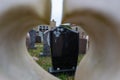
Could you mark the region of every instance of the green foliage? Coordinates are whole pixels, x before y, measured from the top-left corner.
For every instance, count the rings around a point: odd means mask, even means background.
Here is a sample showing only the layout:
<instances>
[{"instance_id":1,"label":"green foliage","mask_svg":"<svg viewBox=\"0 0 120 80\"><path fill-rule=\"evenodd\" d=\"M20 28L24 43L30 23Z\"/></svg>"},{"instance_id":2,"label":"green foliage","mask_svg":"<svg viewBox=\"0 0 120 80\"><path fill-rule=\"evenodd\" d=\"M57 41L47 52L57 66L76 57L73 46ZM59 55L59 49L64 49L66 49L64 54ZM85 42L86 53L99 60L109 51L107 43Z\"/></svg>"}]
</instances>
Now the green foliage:
<instances>
[{"instance_id":1,"label":"green foliage","mask_svg":"<svg viewBox=\"0 0 120 80\"><path fill-rule=\"evenodd\" d=\"M43 52L43 44L41 43L39 44L38 42L36 45L37 49L28 49L28 53L29 52L31 56L39 57L39 53L42 52Z\"/></svg>"},{"instance_id":2,"label":"green foliage","mask_svg":"<svg viewBox=\"0 0 120 80\"><path fill-rule=\"evenodd\" d=\"M36 62L47 71L50 66L52 66L51 57L40 57L39 61Z\"/></svg>"},{"instance_id":3,"label":"green foliage","mask_svg":"<svg viewBox=\"0 0 120 80\"><path fill-rule=\"evenodd\" d=\"M56 76L62 80L74 80L74 76L72 76L62 73L64 74L60 74Z\"/></svg>"},{"instance_id":4,"label":"green foliage","mask_svg":"<svg viewBox=\"0 0 120 80\"><path fill-rule=\"evenodd\" d=\"M59 25L61 26L68 29L72 29L70 25Z\"/></svg>"}]
</instances>

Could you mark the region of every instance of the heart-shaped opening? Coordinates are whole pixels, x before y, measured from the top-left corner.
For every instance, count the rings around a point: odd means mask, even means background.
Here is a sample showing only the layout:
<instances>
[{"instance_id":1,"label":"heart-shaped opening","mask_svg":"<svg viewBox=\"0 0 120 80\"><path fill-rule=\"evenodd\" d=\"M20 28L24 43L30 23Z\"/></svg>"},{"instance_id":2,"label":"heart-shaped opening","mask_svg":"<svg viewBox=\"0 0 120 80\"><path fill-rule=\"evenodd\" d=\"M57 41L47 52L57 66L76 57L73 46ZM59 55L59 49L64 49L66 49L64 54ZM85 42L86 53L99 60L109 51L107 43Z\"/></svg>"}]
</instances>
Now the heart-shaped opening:
<instances>
[{"instance_id":1,"label":"heart-shaped opening","mask_svg":"<svg viewBox=\"0 0 120 80\"><path fill-rule=\"evenodd\" d=\"M78 57L78 61L77 62L79 63L83 57L86 51L87 43L87 39L85 37L86 35L82 33L83 34L79 34L80 37L79 38L80 43L74 46L76 46L80 44L80 50L79 54L75 48L73 48L73 47L75 43L73 45L71 42L69 45L71 44L71 48L67 49L68 46L66 47L63 45L69 41L67 39L67 42L62 42L62 41L66 40L64 38L62 33L61 34L59 37L63 37L63 38L57 38L57 40L60 39L60 40L57 44L56 42L57 46L56 44L55 46L54 39L51 40L53 40L51 44L54 44L54 46L50 45L50 40L51 42L50 35L50 31L55 30L50 28L51 29L46 28L49 26L49 27L52 25L38 25L37 27L29 31L29 36L30 36L28 40L27 41L29 42L28 49L29 52L35 61L42 67L47 71L59 78L63 80L73 80L74 78L74 70L76 69L72 69L74 64L75 67L76 63L77 58L75 57ZM83 33L83 29L82 31L78 26L72 25L70 26L69 24L71 30L73 29L75 33L77 27L77 31L80 31L80 29ZM60 69L58 70L54 69L53 67L56 67ZM54 57L55 54L61 54L58 56ZM54 50L55 51L51 51L51 46L52 48L53 46L52 50ZM52 24L55 21L51 21ZM57 25L54 25L54 29L55 27ZM72 48L73 50L71 51L70 49ZM67 52L63 51L66 50L67 50ZM57 51L56 49L55 47L57 47ZM68 66L70 67L72 68L68 68ZM72 36L68 37L71 38L71 37ZM74 42L76 41L77 43L76 39ZM74 51L74 53L71 52ZM69 72L69 73L66 72L70 71ZM75 56L70 56L73 55ZM52 68L53 70L50 69ZM64 71L67 70L69 71ZM63 27L62 29L64 29ZM63 39L64 39L64 40L61 40ZM61 47L62 45L62 49ZM68 54L69 52L69 56ZM73 43L73 40L72 41ZM66 49L63 49L64 48ZM59 52L61 53L58 53Z\"/></svg>"},{"instance_id":2,"label":"heart-shaped opening","mask_svg":"<svg viewBox=\"0 0 120 80\"><path fill-rule=\"evenodd\" d=\"M40 6L42 12L37 11L40 10L36 7L40 5L34 6L32 4L32 8L30 5L26 6L14 6L14 8L10 8L6 10L0 9L1 10L0 25L0 43L1 41L0 48L0 79L3 80L58 80L57 78L49 74L44 70L37 64L35 62L28 53L25 43L26 42L25 40L27 32L33 27L34 27L40 24L45 24L49 23L49 16L51 15L47 15L51 12L47 12L41 6L43 6L42 2ZM85 31L89 34L90 38L90 45L89 49L87 53L80 64L77 69L75 80L119 80L119 72L120 74L119 65L120 67L119 60L119 46L120 48L119 39L119 20L113 12L114 12L111 8L111 13L110 15L108 10L108 14L104 14L104 10L102 7L103 11L99 11L92 9L86 8L90 10L82 10L77 8L78 10L74 9L73 14L71 11L69 14L69 11L70 7L69 7L67 15L65 11L63 18L63 22L70 22L76 24L81 25ZM50 7L48 5L50 4L45 4L47 0L44 0L43 2L48 11ZM47 14L44 13L45 11Z\"/></svg>"}]
</instances>

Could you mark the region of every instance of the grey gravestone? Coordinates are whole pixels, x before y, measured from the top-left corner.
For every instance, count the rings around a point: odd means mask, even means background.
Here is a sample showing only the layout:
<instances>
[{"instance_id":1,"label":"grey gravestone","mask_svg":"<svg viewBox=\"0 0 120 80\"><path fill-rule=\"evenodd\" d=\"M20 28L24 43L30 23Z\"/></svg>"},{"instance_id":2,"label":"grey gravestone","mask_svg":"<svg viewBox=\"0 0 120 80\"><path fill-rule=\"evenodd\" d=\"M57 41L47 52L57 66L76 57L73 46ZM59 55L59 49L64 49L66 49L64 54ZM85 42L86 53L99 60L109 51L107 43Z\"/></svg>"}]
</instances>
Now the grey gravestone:
<instances>
[{"instance_id":1,"label":"grey gravestone","mask_svg":"<svg viewBox=\"0 0 120 80\"><path fill-rule=\"evenodd\" d=\"M37 30L36 35L36 41L34 42L38 43L41 43L41 37L39 36L39 32Z\"/></svg>"},{"instance_id":2,"label":"grey gravestone","mask_svg":"<svg viewBox=\"0 0 120 80\"><path fill-rule=\"evenodd\" d=\"M36 37L36 31L32 29L32 30L29 31L30 37L30 47L31 49L35 49L35 45Z\"/></svg>"},{"instance_id":3,"label":"grey gravestone","mask_svg":"<svg viewBox=\"0 0 120 80\"><path fill-rule=\"evenodd\" d=\"M42 52L41 56L50 56L51 54L49 41L49 30L48 30L44 32L43 37L43 54Z\"/></svg>"}]
</instances>

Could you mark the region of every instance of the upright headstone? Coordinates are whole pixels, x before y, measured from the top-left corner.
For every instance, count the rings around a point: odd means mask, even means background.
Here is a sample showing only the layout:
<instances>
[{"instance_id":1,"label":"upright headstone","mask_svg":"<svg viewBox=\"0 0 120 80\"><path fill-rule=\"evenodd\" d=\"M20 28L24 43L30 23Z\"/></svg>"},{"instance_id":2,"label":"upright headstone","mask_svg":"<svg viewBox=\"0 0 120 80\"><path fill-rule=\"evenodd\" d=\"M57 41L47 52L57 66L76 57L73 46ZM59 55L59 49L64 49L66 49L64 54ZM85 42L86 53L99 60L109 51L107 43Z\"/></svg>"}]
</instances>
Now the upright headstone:
<instances>
[{"instance_id":1,"label":"upright headstone","mask_svg":"<svg viewBox=\"0 0 120 80\"><path fill-rule=\"evenodd\" d=\"M30 47L30 35L31 34L27 33L26 38L26 46L28 50Z\"/></svg>"},{"instance_id":2,"label":"upright headstone","mask_svg":"<svg viewBox=\"0 0 120 80\"><path fill-rule=\"evenodd\" d=\"M61 26L56 28L55 29L50 31L50 44L51 48L52 62L52 68L49 68L49 72L51 73L64 72L74 72L76 68L77 64L79 49L79 33L75 31L73 31L69 29L65 28Z\"/></svg>"},{"instance_id":3,"label":"upright headstone","mask_svg":"<svg viewBox=\"0 0 120 80\"><path fill-rule=\"evenodd\" d=\"M79 42L80 47L79 45L79 50L80 54L85 54L86 53L87 45L87 39L81 38L80 39L80 44Z\"/></svg>"},{"instance_id":4,"label":"upright headstone","mask_svg":"<svg viewBox=\"0 0 120 80\"><path fill-rule=\"evenodd\" d=\"M39 31L37 31L36 34L36 41L34 42L38 43L41 43L41 37L39 35Z\"/></svg>"},{"instance_id":5,"label":"upright headstone","mask_svg":"<svg viewBox=\"0 0 120 80\"><path fill-rule=\"evenodd\" d=\"M44 32L43 37L43 53L39 55L44 56L50 56L51 54L50 46L49 37L49 32L51 31L48 30Z\"/></svg>"},{"instance_id":6,"label":"upright headstone","mask_svg":"<svg viewBox=\"0 0 120 80\"><path fill-rule=\"evenodd\" d=\"M32 29L32 30L29 31L30 37L30 47L31 49L35 49L35 45L36 37L36 31Z\"/></svg>"},{"instance_id":7,"label":"upright headstone","mask_svg":"<svg viewBox=\"0 0 120 80\"><path fill-rule=\"evenodd\" d=\"M87 34L86 36L85 32L81 32L80 35L80 43L79 50L81 54L85 54L87 49L87 38L86 40Z\"/></svg>"}]
</instances>

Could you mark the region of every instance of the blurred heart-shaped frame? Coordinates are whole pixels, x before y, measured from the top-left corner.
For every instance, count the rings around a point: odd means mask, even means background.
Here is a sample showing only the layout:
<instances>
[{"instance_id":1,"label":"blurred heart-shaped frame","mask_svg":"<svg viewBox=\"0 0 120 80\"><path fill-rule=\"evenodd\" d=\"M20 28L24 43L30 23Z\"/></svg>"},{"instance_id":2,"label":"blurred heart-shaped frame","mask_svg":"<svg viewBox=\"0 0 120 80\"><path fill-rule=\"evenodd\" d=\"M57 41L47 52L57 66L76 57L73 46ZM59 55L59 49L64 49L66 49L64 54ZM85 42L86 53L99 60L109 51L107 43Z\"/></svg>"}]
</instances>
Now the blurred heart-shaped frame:
<instances>
[{"instance_id":1,"label":"blurred heart-shaped frame","mask_svg":"<svg viewBox=\"0 0 120 80\"><path fill-rule=\"evenodd\" d=\"M120 45L119 40L120 42L120 29L119 25L120 19L120 13L119 9L120 5L118 3L120 2L117 0L95 0L64 0L63 11L63 23L68 23L68 22L79 25L87 32L90 38L90 44L89 49L77 68L76 73L75 80L118 80L120 79L119 74L120 76L120 62L119 64L120 57L119 59L120 54L118 53L120 53L119 49ZM109 5L108 3L109 1Z\"/></svg>"},{"instance_id":2,"label":"blurred heart-shaped frame","mask_svg":"<svg viewBox=\"0 0 120 80\"><path fill-rule=\"evenodd\" d=\"M120 79L119 74L120 76L119 52L120 42L119 44L120 38L119 36L120 32L119 23L120 19L119 2L118 0L111 0L107 1L103 0L72 0L64 0L63 9L63 23L68 22L70 22L76 24L81 25L85 31L89 34L90 38L90 45L89 49L87 53L79 65L76 72L75 80L118 80ZM0 80L58 80L57 78L49 74L35 63L29 54L26 48L25 41L26 34L31 28L36 26L40 24L48 24L50 19L51 3L49 0L17 0L19 1L13 0L1 0L0 3L1 7L0 8Z\"/></svg>"},{"instance_id":3,"label":"blurred heart-shaped frame","mask_svg":"<svg viewBox=\"0 0 120 80\"><path fill-rule=\"evenodd\" d=\"M26 33L32 28L40 24L49 24L50 17L51 11L51 1L45 0L7 0L1 0L0 3L1 6L0 11L0 49L0 80L56 80L58 79L49 74L44 70L37 64L33 61L32 57L28 54L25 43Z\"/></svg>"}]
</instances>

